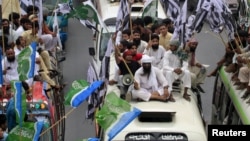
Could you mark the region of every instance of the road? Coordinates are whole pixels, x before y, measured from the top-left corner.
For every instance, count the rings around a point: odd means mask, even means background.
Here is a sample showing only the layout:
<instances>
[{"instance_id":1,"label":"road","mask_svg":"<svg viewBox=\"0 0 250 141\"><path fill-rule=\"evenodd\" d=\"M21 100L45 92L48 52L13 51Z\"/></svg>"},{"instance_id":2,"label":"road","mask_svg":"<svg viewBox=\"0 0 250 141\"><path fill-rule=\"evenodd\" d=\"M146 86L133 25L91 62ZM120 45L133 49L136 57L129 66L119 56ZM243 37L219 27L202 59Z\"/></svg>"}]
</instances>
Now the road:
<instances>
[{"instance_id":1,"label":"road","mask_svg":"<svg viewBox=\"0 0 250 141\"><path fill-rule=\"evenodd\" d=\"M88 52L88 47L93 46L92 35L92 31L84 27L77 20L69 19L69 25L67 30L68 34L68 39L66 43L66 60L63 64L64 81L68 83L67 87L65 88L65 92L67 92L71 83L75 80L80 79L86 79L87 74L88 62L90 59ZM224 46L223 42L218 34L205 31L209 31L208 27L205 25L200 33L196 33L195 37L199 42L197 50L197 58L201 63L210 65L207 72L211 72L216 66L216 62L223 56L224 52ZM86 138L92 137L95 135L93 125L91 121L85 119L86 103L83 103L71 114L67 117L66 122L66 128L65 141L75 141ZM201 94L203 106L204 116L208 125L211 121L211 108L212 96L214 81L214 77L210 77L212 78L207 78L202 86L207 93ZM70 108L71 107L66 107L66 113ZM226 34L222 34L223 38Z\"/></svg>"},{"instance_id":2,"label":"road","mask_svg":"<svg viewBox=\"0 0 250 141\"><path fill-rule=\"evenodd\" d=\"M71 84L74 80L84 79L86 80L88 64L88 60L90 60L90 58L88 54L88 47L93 46L92 37L92 31L86 28L82 25L80 23L78 20L70 19L68 29L67 28L68 38L66 44L66 61L63 62L63 70L64 80L68 85L64 88L65 93L67 92ZM72 113L66 118L66 128L65 141L76 141L81 139L90 137L94 137L94 129L89 120L85 119L86 105L86 103L83 103ZM72 107L68 106L66 108L66 113Z\"/></svg>"}]
</instances>

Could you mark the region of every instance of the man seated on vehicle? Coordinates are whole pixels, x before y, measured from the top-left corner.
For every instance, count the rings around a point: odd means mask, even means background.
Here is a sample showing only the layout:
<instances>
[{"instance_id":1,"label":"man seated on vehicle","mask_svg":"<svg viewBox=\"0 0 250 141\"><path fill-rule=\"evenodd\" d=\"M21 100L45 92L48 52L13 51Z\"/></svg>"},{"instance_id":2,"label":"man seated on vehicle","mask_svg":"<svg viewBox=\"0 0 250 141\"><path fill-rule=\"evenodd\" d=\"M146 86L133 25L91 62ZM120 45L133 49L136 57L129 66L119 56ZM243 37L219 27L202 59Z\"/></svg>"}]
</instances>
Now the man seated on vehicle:
<instances>
[{"instance_id":1,"label":"man seated on vehicle","mask_svg":"<svg viewBox=\"0 0 250 141\"><path fill-rule=\"evenodd\" d=\"M191 76L191 85L193 90L198 90L203 93L205 93L203 89L202 89L200 85L203 84L204 80L205 80L206 76L207 69L201 64L198 61L196 57L195 51L196 51L198 45L198 41L194 38L193 38L187 43L188 61L188 68L190 72Z\"/></svg>"},{"instance_id":2,"label":"man seated on vehicle","mask_svg":"<svg viewBox=\"0 0 250 141\"><path fill-rule=\"evenodd\" d=\"M118 56L116 57L121 57L123 54L126 49L127 51L127 45L128 47L129 43L127 40L123 40L123 39L121 40L119 45L115 47L115 57ZM117 84L119 78L120 72L119 68L116 63L115 70L115 75L113 79L109 80L109 85L112 85Z\"/></svg>"},{"instance_id":3,"label":"man seated on vehicle","mask_svg":"<svg viewBox=\"0 0 250 141\"><path fill-rule=\"evenodd\" d=\"M140 63L140 61L142 57L143 54L142 53L138 53L137 50L138 47L137 46L134 42L130 42L127 44L129 44L127 48L127 49L131 51L132 55L132 60L136 61Z\"/></svg>"},{"instance_id":4,"label":"man seated on vehicle","mask_svg":"<svg viewBox=\"0 0 250 141\"><path fill-rule=\"evenodd\" d=\"M183 82L184 90L183 98L184 98L189 101L191 100L189 96L190 96L187 92L190 87L191 89L191 77L190 72L188 69L187 54L183 50L179 50L180 43L179 40L176 40L174 39L170 41L170 50L169 50L166 52L165 53L163 61L163 66L162 70L164 75L168 82L170 87L170 91L172 91L172 86L175 80L179 79Z\"/></svg>"},{"instance_id":5,"label":"man seated on vehicle","mask_svg":"<svg viewBox=\"0 0 250 141\"><path fill-rule=\"evenodd\" d=\"M147 55L143 55L142 60L141 58L142 66L135 72L134 81L134 88L132 91L132 97L136 99L139 99L145 101L153 100L168 101L168 100L173 102L175 101L170 93L168 88L169 86L167 81L163 75L160 69L156 68L157 67L152 66L152 58Z\"/></svg>"},{"instance_id":6,"label":"man seated on vehicle","mask_svg":"<svg viewBox=\"0 0 250 141\"><path fill-rule=\"evenodd\" d=\"M217 62L217 65L215 69L206 76L209 77L213 77L211 76L215 77L219 69L223 66L228 66L233 63L233 58L235 54L235 51L237 47L235 40L230 40L232 41L227 42L225 49L225 53L223 57Z\"/></svg>"},{"instance_id":7,"label":"man seated on vehicle","mask_svg":"<svg viewBox=\"0 0 250 141\"><path fill-rule=\"evenodd\" d=\"M159 35L155 34L152 34L151 36L151 40L150 40L146 49L145 49L143 54L145 54L151 57L152 59L152 65L160 69L164 66L162 66L164 55L165 51L166 52L163 46L159 45Z\"/></svg>"},{"instance_id":8,"label":"man seated on vehicle","mask_svg":"<svg viewBox=\"0 0 250 141\"><path fill-rule=\"evenodd\" d=\"M129 85L123 84L122 80L125 75L133 75L135 74L136 70L138 70L141 66L138 62L133 60L132 57L132 52L129 50L128 50L124 52L122 57L116 56L115 55L116 62L119 68L120 76L118 79L118 85L120 86L121 94L121 98L125 98L125 96L127 92ZM134 76L130 76L132 77Z\"/></svg>"},{"instance_id":9,"label":"man seated on vehicle","mask_svg":"<svg viewBox=\"0 0 250 141\"><path fill-rule=\"evenodd\" d=\"M137 52L139 53L143 53L148 44L147 42L141 39L141 32L138 30L134 30L133 33L132 39L133 37L132 42L136 44L137 48Z\"/></svg>"}]
</instances>

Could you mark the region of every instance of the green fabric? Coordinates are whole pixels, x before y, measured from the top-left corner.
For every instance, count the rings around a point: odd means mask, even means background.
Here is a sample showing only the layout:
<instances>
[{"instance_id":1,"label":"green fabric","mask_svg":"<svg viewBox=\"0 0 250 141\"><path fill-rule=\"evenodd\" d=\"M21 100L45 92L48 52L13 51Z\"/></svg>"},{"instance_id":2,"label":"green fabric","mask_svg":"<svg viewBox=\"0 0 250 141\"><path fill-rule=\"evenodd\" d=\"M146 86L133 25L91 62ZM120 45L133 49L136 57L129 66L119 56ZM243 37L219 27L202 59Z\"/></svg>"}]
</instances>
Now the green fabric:
<instances>
[{"instance_id":1,"label":"green fabric","mask_svg":"<svg viewBox=\"0 0 250 141\"><path fill-rule=\"evenodd\" d=\"M66 94L65 99L65 105L71 105L71 101L72 99L76 94L84 89L88 88L89 84L86 80L75 80L72 84L70 90L69 88L69 92Z\"/></svg>"},{"instance_id":2,"label":"green fabric","mask_svg":"<svg viewBox=\"0 0 250 141\"><path fill-rule=\"evenodd\" d=\"M26 48L22 50L18 56L18 66L17 70L19 75L19 80L22 81L27 80L28 78L28 73L30 69L31 64L30 57L32 52L30 48L28 47L26 47Z\"/></svg>"},{"instance_id":3,"label":"green fabric","mask_svg":"<svg viewBox=\"0 0 250 141\"><path fill-rule=\"evenodd\" d=\"M96 115L96 119L100 126L106 130L107 129L117 120L118 115L125 112L129 112L131 110L131 106L127 101L120 99L114 92L110 92L112 93L107 94L104 104L100 111L98 111Z\"/></svg>"},{"instance_id":4,"label":"green fabric","mask_svg":"<svg viewBox=\"0 0 250 141\"><path fill-rule=\"evenodd\" d=\"M22 127L19 127L18 125L13 129L12 129L7 138L7 141L32 141L33 139L34 134L35 132L34 127L34 123L30 122L25 122Z\"/></svg>"}]
</instances>

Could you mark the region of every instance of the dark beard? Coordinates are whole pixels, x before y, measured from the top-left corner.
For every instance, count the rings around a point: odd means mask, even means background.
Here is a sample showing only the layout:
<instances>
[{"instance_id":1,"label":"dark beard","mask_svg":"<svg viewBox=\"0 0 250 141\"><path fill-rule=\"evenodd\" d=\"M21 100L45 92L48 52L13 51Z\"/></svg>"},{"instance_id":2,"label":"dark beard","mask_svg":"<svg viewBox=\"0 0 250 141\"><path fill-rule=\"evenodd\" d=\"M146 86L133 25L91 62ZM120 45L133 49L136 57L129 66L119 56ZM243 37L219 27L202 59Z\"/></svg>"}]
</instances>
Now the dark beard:
<instances>
[{"instance_id":1,"label":"dark beard","mask_svg":"<svg viewBox=\"0 0 250 141\"><path fill-rule=\"evenodd\" d=\"M159 47L159 45L152 45L152 49L155 50L157 50Z\"/></svg>"},{"instance_id":2,"label":"dark beard","mask_svg":"<svg viewBox=\"0 0 250 141\"><path fill-rule=\"evenodd\" d=\"M137 45L135 46L139 46L141 42L141 40L139 39L133 39L133 42Z\"/></svg>"},{"instance_id":3,"label":"dark beard","mask_svg":"<svg viewBox=\"0 0 250 141\"><path fill-rule=\"evenodd\" d=\"M15 60L15 56L11 57L7 57L8 62L14 62Z\"/></svg>"},{"instance_id":4,"label":"dark beard","mask_svg":"<svg viewBox=\"0 0 250 141\"><path fill-rule=\"evenodd\" d=\"M143 72L142 76L147 76L148 79L151 71L151 66L149 67L145 67L147 68L143 67Z\"/></svg>"},{"instance_id":5,"label":"dark beard","mask_svg":"<svg viewBox=\"0 0 250 141\"><path fill-rule=\"evenodd\" d=\"M190 48L190 52L195 52L196 48Z\"/></svg>"},{"instance_id":6,"label":"dark beard","mask_svg":"<svg viewBox=\"0 0 250 141\"><path fill-rule=\"evenodd\" d=\"M143 67L143 75L145 75L149 76L151 72L151 66L149 67Z\"/></svg>"},{"instance_id":7,"label":"dark beard","mask_svg":"<svg viewBox=\"0 0 250 141\"><path fill-rule=\"evenodd\" d=\"M9 26L7 27L3 27L3 33L9 35Z\"/></svg>"}]
</instances>

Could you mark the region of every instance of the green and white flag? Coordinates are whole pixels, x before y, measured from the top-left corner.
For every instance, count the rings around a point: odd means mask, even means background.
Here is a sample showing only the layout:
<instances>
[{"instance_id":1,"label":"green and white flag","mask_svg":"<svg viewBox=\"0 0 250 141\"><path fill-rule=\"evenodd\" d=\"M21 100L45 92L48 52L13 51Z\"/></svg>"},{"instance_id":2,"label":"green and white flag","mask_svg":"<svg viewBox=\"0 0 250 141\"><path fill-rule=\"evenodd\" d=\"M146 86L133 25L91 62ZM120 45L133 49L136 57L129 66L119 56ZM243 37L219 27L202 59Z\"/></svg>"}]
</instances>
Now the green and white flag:
<instances>
[{"instance_id":1,"label":"green and white flag","mask_svg":"<svg viewBox=\"0 0 250 141\"><path fill-rule=\"evenodd\" d=\"M101 109L102 110L98 111L96 115L96 119L99 125L106 131L108 138L109 141L111 140L122 130L132 121L142 112L140 110L136 108L131 106L127 101L121 99L113 92L111 92L106 95L104 104Z\"/></svg>"},{"instance_id":2,"label":"green and white flag","mask_svg":"<svg viewBox=\"0 0 250 141\"><path fill-rule=\"evenodd\" d=\"M38 121L40 122L24 122L22 127L21 127L17 125L14 129L13 128L9 134L8 133L7 141L39 141L39 136L43 128L44 122L42 121Z\"/></svg>"},{"instance_id":3,"label":"green and white flag","mask_svg":"<svg viewBox=\"0 0 250 141\"><path fill-rule=\"evenodd\" d=\"M95 7L90 0L88 0L82 3L84 4L82 5L77 6L74 10L70 11L69 16L69 17L73 17L78 19L81 20L86 20L93 21L98 24L100 24L100 26L106 29L106 25L105 24L102 20L98 12Z\"/></svg>"},{"instance_id":4,"label":"green and white flag","mask_svg":"<svg viewBox=\"0 0 250 141\"><path fill-rule=\"evenodd\" d=\"M146 0L146 3L145 1L143 10L142 17L143 19L145 16L149 16L153 18L155 22L157 20L158 14L157 10L158 8L158 0Z\"/></svg>"},{"instance_id":5,"label":"green and white flag","mask_svg":"<svg viewBox=\"0 0 250 141\"><path fill-rule=\"evenodd\" d=\"M19 75L19 80L22 81L26 80L30 78L34 77L35 60L36 56L36 48L37 44L36 42L32 42L29 46L22 50L18 56L18 66L17 70Z\"/></svg>"},{"instance_id":6,"label":"green and white flag","mask_svg":"<svg viewBox=\"0 0 250 141\"><path fill-rule=\"evenodd\" d=\"M90 84L85 80L75 80L72 84L72 85L69 91L66 95L65 100L65 105L70 105L75 108L77 107L91 95L96 90L105 82L101 81L95 81Z\"/></svg>"}]
</instances>

